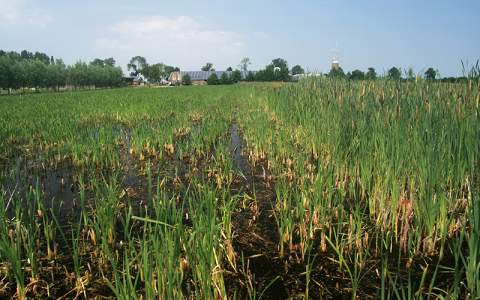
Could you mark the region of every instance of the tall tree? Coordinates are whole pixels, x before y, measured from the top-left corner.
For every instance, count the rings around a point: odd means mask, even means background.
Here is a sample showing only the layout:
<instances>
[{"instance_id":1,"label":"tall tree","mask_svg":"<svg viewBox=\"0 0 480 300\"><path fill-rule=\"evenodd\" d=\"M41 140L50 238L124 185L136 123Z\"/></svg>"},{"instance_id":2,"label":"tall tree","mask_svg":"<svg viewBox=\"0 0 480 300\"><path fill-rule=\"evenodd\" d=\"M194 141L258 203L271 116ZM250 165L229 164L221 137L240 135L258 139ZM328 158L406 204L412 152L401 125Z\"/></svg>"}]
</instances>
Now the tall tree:
<instances>
[{"instance_id":1,"label":"tall tree","mask_svg":"<svg viewBox=\"0 0 480 300\"><path fill-rule=\"evenodd\" d=\"M375 68L371 67L369 67L367 72L365 76L367 78L365 79L371 80L375 80L377 76Z\"/></svg>"},{"instance_id":2,"label":"tall tree","mask_svg":"<svg viewBox=\"0 0 480 300\"><path fill-rule=\"evenodd\" d=\"M437 74L436 70L430 67L430 68L427 69L425 73L425 78L428 80L435 80L435 79L437 75Z\"/></svg>"},{"instance_id":3,"label":"tall tree","mask_svg":"<svg viewBox=\"0 0 480 300\"><path fill-rule=\"evenodd\" d=\"M399 80L401 77L401 73L399 69L395 67L392 67L388 72L388 78L394 80Z\"/></svg>"},{"instance_id":4,"label":"tall tree","mask_svg":"<svg viewBox=\"0 0 480 300\"><path fill-rule=\"evenodd\" d=\"M109 58L104 59L104 64L107 66L114 67L116 63L115 59L111 57Z\"/></svg>"},{"instance_id":5,"label":"tall tree","mask_svg":"<svg viewBox=\"0 0 480 300\"><path fill-rule=\"evenodd\" d=\"M146 60L144 57L140 56L134 56L136 57L132 57L130 61L127 65L127 67L130 72L131 69L131 74L132 76L136 76L140 74L142 74L142 70L148 65Z\"/></svg>"},{"instance_id":6,"label":"tall tree","mask_svg":"<svg viewBox=\"0 0 480 300\"><path fill-rule=\"evenodd\" d=\"M240 62L239 66L240 70L246 73L248 72L248 68L251 63L250 58L246 57L244 57Z\"/></svg>"},{"instance_id":7,"label":"tall tree","mask_svg":"<svg viewBox=\"0 0 480 300\"><path fill-rule=\"evenodd\" d=\"M344 78L345 76L345 74L342 68L340 67L336 68L331 68L331 70L329 72L328 77L333 78Z\"/></svg>"},{"instance_id":8,"label":"tall tree","mask_svg":"<svg viewBox=\"0 0 480 300\"><path fill-rule=\"evenodd\" d=\"M90 65L95 66L104 67L105 65L105 63L103 59L95 58L91 63L90 61Z\"/></svg>"},{"instance_id":9,"label":"tall tree","mask_svg":"<svg viewBox=\"0 0 480 300\"><path fill-rule=\"evenodd\" d=\"M256 78L255 74L251 71L249 71L246 76L245 81L250 82L252 82L256 80Z\"/></svg>"},{"instance_id":10,"label":"tall tree","mask_svg":"<svg viewBox=\"0 0 480 300\"><path fill-rule=\"evenodd\" d=\"M365 74L361 70L355 69L357 70L352 71L349 77L352 80L363 80L365 78Z\"/></svg>"},{"instance_id":11,"label":"tall tree","mask_svg":"<svg viewBox=\"0 0 480 300\"><path fill-rule=\"evenodd\" d=\"M303 74L305 73L304 69L299 65L294 65L296 66L292 67L291 71L292 75Z\"/></svg>"},{"instance_id":12,"label":"tall tree","mask_svg":"<svg viewBox=\"0 0 480 300\"><path fill-rule=\"evenodd\" d=\"M410 80L414 80L416 76L415 77L415 73L412 67L410 67L404 72L407 79Z\"/></svg>"},{"instance_id":13,"label":"tall tree","mask_svg":"<svg viewBox=\"0 0 480 300\"><path fill-rule=\"evenodd\" d=\"M14 77L12 70L12 67L14 63L12 59L6 55L4 55L6 54L0 55L0 89L8 89L9 90L12 86L13 77Z\"/></svg>"},{"instance_id":14,"label":"tall tree","mask_svg":"<svg viewBox=\"0 0 480 300\"><path fill-rule=\"evenodd\" d=\"M223 72L220 78L220 84L230 84L231 82L229 75L228 76L227 72Z\"/></svg>"},{"instance_id":15,"label":"tall tree","mask_svg":"<svg viewBox=\"0 0 480 300\"><path fill-rule=\"evenodd\" d=\"M267 80L287 81L291 78L289 78L289 73L288 64L286 60L281 58L275 58L277 59L273 59L271 63L267 66L265 70L266 72L267 78L271 76L272 76L272 78Z\"/></svg>"},{"instance_id":16,"label":"tall tree","mask_svg":"<svg viewBox=\"0 0 480 300\"><path fill-rule=\"evenodd\" d=\"M34 57L35 60L39 60L40 61L46 65L48 65L50 62L50 58L47 54L39 52L35 52Z\"/></svg>"},{"instance_id":17,"label":"tall tree","mask_svg":"<svg viewBox=\"0 0 480 300\"><path fill-rule=\"evenodd\" d=\"M242 75L240 71L238 70L236 70L231 73L230 79L232 83L236 83L242 80Z\"/></svg>"},{"instance_id":18,"label":"tall tree","mask_svg":"<svg viewBox=\"0 0 480 300\"><path fill-rule=\"evenodd\" d=\"M214 71L213 64L214 63L208 62L203 66L202 66L201 70L204 71Z\"/></svg>"},{"instance_id":19,"label":"tall tree","mask_svg":"<svg viewBox=\"0 0 480 300\"><path fill-rule=\"evenodd\" d=\"M210 85L217 85L219 82L218 75L217 77L216 73L212 73L214 74L211 74L207 80L207 84Z\"/></svg>"},{"instance_id":20,"label":"tall tree","mask_svg":"<svg viewBox=\"0 0 480 300\"><path fill-rule=\"evenodd\" d=\"M22 50L20 56L21 54L21 58L24 59L33 59L33 53L30 52L26 50Z\"/></svg>"}]
</instances>

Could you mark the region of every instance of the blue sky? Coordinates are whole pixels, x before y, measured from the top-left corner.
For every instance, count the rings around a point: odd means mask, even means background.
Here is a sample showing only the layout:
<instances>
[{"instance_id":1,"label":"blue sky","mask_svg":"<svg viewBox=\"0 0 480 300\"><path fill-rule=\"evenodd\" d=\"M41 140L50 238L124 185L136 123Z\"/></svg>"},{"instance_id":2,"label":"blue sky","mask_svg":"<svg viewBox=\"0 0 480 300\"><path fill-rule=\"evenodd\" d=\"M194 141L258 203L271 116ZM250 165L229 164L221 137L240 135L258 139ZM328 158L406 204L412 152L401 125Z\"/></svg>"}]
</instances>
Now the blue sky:
<instances>
[{"instance_id":1,"label":"blue sky","mask_svg":"<svg viewBox=\"0 0 480 300\"><path fill-rule=\"evenodd\" d=\"M460 60L468 60L471 64L480 58L480 1L413 0L391 1L316 1L312 0L296 1L251 0L235 1L199 1L185 0L181 1L113 0L102 1L0 0L0 49L41 51L64 59L67 64L80 60L89 61L96 57L114 57L124 70L129 58L138 55L145 56L149 63L162 62L179 67L184 70L198 70L205 62L212 61L218 70L231 66L236 67L242 57L250 57L252 64L251 69L262 68L274 58L281 57L287 59L291 67L297 63L310 70L327 72L333 55L337 55L344 70L365 69L373 65L380 74L392 66L404 68L412 67L418 74L431 66L439 69L441 76L460 75L462 70Z\"/></svg>"}]
</instances>

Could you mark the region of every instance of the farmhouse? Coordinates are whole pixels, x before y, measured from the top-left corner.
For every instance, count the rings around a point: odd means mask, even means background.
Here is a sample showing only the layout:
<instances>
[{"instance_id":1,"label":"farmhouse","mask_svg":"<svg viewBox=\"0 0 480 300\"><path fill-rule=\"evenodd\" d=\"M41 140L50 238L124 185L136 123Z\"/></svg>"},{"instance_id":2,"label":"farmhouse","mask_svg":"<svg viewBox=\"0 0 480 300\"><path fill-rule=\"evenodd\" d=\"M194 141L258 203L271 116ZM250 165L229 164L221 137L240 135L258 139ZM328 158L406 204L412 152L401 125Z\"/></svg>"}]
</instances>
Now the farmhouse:
<instances>
[{"instance_id":1,"label":"farmhouse","mask_svg":"<svg viewBox=\"0 0 480 300\"><path fill-rule=\"evenodd\" d=\"M173 84L181 83L183 76L188 74L193 84L198 85L202 85L206 84L208 79L212 74L216 74L218 78L221 78L222 74L226 72L229 77L234 71L176 71L171 73L168 80ZM248 73L241 71L241 80L245 79Z\"/></svg>"}]
</instances>

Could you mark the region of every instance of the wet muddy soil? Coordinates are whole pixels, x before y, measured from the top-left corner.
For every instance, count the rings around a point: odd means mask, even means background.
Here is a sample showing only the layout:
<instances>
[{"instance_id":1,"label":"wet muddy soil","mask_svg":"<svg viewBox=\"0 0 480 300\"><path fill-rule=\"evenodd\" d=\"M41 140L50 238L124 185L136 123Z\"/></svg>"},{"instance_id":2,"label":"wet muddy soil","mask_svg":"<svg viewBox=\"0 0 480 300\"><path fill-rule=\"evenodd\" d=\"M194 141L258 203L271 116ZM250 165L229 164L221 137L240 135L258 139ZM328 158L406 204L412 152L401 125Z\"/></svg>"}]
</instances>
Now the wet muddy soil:
<instances>
[{"instance_id":1,"label":"wet muddy soil","mask_svg":"<svg viewBox=\"0 0 480 300\"><path fill-rule=\"evenodd\" d=\"M275 194L271 186L267 185L262 178L263 174L251 166L244 152L246 146L237 123L233 123L230 128L231 150L237 177L232 187L239 193L244 193L254 200L248 208L240 208L232 217L235 234L233 240L233 246L239 257L243 257L246 260L237 264L246 264L247 270L244 280L254 282L256 291L263 293L264 299L286 299L288 295L284 280L282 261L278 257L278 251L277 247L279 238L277 224L273 215L273 208L275 204ZM232 288L242 289L234 282Z\"/></svg>"}]
</instances>

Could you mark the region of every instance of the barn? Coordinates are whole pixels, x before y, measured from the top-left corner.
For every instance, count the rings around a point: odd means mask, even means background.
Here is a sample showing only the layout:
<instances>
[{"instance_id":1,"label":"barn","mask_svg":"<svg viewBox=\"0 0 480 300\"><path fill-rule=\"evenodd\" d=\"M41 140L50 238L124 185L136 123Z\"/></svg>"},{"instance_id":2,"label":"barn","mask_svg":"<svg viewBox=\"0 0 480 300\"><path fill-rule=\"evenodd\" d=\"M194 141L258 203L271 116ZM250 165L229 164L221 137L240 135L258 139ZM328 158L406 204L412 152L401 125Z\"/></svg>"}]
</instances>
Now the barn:
<instances>
[{"instance_id":1,"label":"barn","mask_svg":"<svg viewBox=\"0 0 480 300\"><path fill-rule=\"evenodd\" d=\"M234 71L173 71L170 75L168 80L173 84L181 84L183 76L188 74L191 80L193 85L202 85L206 84L208 79L212 74L216 74L219 79L225 72L229 77ZM246 78L248 72L241 72L241 76L242 80Z\"/></svg>"}]
</instances>

